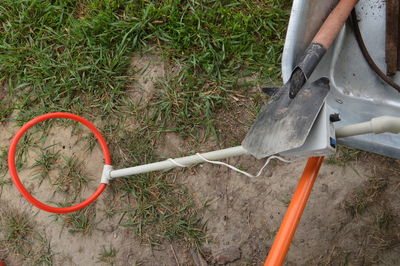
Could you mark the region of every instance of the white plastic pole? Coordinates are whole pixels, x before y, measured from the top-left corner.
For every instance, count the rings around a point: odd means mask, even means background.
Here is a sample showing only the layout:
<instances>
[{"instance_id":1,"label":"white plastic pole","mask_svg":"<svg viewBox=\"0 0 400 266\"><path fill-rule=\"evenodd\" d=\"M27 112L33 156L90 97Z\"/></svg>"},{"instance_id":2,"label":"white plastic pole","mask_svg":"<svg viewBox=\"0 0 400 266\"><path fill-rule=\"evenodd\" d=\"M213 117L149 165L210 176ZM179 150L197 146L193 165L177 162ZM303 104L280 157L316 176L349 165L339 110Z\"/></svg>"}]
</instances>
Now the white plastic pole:
<instances>
[{"instance_id":1,"label":"white plastic pole","mask_svg":"<svg viewBox=\"0 0 400 266\"><path fill-rule=\"evenodd\" d=\"M247 154L247 151L241 146L234 147L200 154L202 156L194 155L178 158L172 160L170 159L159 162L122 169L116 170L112 170L110 173L110 179L156 171L169 169L181 166L185 167L205 162L204 158L208 160L218 160L241 155ZM374 118L369 121L343 127L336 130L336 138L342 138L351 136L371 133L375 133L375 134L388 132L393 133L400 133L400 117L383 116L381 117Z\"/></svg>"},{"instance_id":2,"label":"white plastic pole","mask_svg":"<svg viewBox=\"0 0 400 266\"><path fill-rule=\"evenodd\" d=\"M374 118L369 121L361 123L345 126L336 130L336 138L341 138L371 133L379 134L382 133L392 133L396 134L400 133L400 117L386 116L382 116Z\"/></svg>"},{"instance_id":3,"label":"white plastic pole","mask_svg":"<svg viewBox=\"0 0 400 266\"><path fill-rule=\"evenodd\" d=\"M173 159L174 163L170 160L166 160L159 162L122 169L116 170L111 171L110 175L112 179L119 177L127 176L168 169L170 169L179 166L177 165L189 166L204 162L204 160L200 156L194 155ZM201 154L201 156L208 160L218 160L241 155L247 154L247 151L241 146L238 146L230 148L214 151Z\"/></svg>"}]
</instances>

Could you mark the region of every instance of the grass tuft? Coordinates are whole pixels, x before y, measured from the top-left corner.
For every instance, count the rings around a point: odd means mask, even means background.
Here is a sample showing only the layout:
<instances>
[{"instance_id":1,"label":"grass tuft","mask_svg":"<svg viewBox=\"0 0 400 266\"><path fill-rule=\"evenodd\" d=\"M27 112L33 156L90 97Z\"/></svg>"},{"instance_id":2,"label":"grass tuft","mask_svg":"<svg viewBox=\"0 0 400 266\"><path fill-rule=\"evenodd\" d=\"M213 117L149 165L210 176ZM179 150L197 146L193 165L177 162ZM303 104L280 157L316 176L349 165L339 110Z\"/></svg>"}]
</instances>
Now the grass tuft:
<instances>
[{"instance_id":1,"label":"grass tuft","mask_svg":"<svg viewBox=\"0 0 400 266\"><path fill-rule=\"evenodd\" d=\"M111 265L115 265L115 259L117 254L117 250L110 245L107 249L104 245L101 252L99 253L98 258L98 262L102 262Z\"/></svg>"},{"instance_id":2,"label":"grass tuft","mask_svg":"<svg viewBox=\"0 0 400 266\"><path fill-rule=\"evenodd\" d=\"M64 157L64 164L60 168L60 172L57 179L54 183L57 189L57 191L69 194L73 201L79 196L83 189L87 186L90 181L86 176L83 169L83 162L80 158L74 157Z\"/></svg>"},{"instance_id":3,"label":"grass tuft","mask_svg":"<svg viewBox=\"0 0 400 266\"><path fill-rule=\"evenodd\" d=\"M0 229L1 227L1 232L3 236L1 241L2 241L4 245L11 246L15 252L21 252L26 249L29 244L28 241L28 236L30 236L33 231L31 223L29 218L26 214L20 213L16 211L9 211L6 213L2 214L1 218Z\"/></svg>"},{"instance_id":4,"label":"grass tuft","mask_svg":"<svg viewBox=\"0 0 400 266\"><path fill-rule=\"evenodd\" d=\"M0 147L0 188L1 188L5 185L10 183L10 181L7 177L6 175L8 171L8 166L7 161L8 163L7 156L7 151L4 147Z\"/></svg>"},{"instance_id":5,"label":"grass tuft","mask_svg":"<svg viewBox=\"0 0 400 266\"><path fill-rule=\"evenodd\" d=\"M95 219L96 213L94 205L89 205L89 206L78 211L66 214L59 214L53 215L56 221L60 220L63 226L67 227L69 233L74 234L90 235L95 227ZM64 207L73 205L73 202L68 202L66 203L61 203L57 204L61 207Z\"/></svg>"},{"instance_id":6,"label":"grass tuft","mask_svg":"<svg viewBox=\"0 0 400 266\"><path fill-rule=\"evenodd\" d=\"M23 260L26 265L53 265L53 261L54 255L51 249L50 243L45 234L35 230L35 223L32 222L32 218L27 215L26 213L20 212L15 209L8 208L6 203L2 202L0 209L0 247L1 245L0 253L5 253L5 257L1 259L7 259L12 254Z\"/></svg>"},{"instance_id":7,"label":"grass tuft","mask_svg":"<svg viewBox=\"0 0 400 266\"><path fill-rule=\"evenodd\" d=\"M35 178L39 179L40 184L46 179L50 179L50 172L55 169L55 165L58 161L59 157L59 153L57 152L51 151L50 152L49 147L44 148L40 149L38 157L32 165L31 167L36 169L35 171L36 173Z\"/></svg>"},{"instance_id":8,"label":"grass tuft","mask_svg":"<svg viewBox=\"0 0 400 266\"><path fill-rule=\"evenodd\" d=\"M344 201L343 206L346 211L353 217L364 213L367 209L367 207L371 205L381 194L387 188L388 184L388 179L384 177L370 177L364 185L352 193L349 198Z\"/></svg>"},{"instance_id":9,"label":"grass tuft","mask_svg":"<svg viewBox=\"0 0 400 266\"><path fill-rule=\"evenodd\" d=\"M203 226L201 222L197 217L199 210L195 206L189 192L181 185L170 183L171 176L148 174L136 177L121 179L118 184L113 184L126 193L127 198L133 197L135 204L129 202L121 207L120 211L123 215L120 224L125 227L129 228L143 238L148 240L150 244L157 245L164 240L172 241L181 239L193 245L200 245L205 239L205 234Z\"/></svg>"},{"instance_id":10,"label":"grass tuft","mask_svg":"<svg viewBox=\"0 0 400 266\"><path fill-rule=\"evenodd\" d=\"M349 162L354 161L356 161L360 155L366 153L362 151L357 149L350 148L343 146L338 146L335 155L328 157L327 162L330 164L344 166Z\"/></svg>"}]
</instances>

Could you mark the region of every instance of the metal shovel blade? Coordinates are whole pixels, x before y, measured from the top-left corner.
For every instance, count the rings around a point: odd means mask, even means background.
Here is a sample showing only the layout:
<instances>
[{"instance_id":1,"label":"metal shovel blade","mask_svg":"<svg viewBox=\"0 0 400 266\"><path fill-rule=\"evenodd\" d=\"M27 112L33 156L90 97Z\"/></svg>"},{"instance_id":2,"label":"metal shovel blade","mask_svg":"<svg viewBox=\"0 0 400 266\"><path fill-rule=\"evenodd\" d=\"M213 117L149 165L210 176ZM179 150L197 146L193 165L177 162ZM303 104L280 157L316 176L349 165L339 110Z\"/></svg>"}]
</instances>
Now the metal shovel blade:
<instances>
[{"instance_id":1,"label":"metal shovel blade","mask_svg":"<svg viewBox=\"0 0 400 266\"><path fill-rule=\"evenodd\" d=\"M285 86L274 95L270 101L262 109L255 122L242 143L242 146L252 155L259 159L263 158L299 147L303 145L319 113L330 88L328 78L321 78L311 83L306 83L294 99L289 98L289 89Z\"/></svg>"}]
</instances>

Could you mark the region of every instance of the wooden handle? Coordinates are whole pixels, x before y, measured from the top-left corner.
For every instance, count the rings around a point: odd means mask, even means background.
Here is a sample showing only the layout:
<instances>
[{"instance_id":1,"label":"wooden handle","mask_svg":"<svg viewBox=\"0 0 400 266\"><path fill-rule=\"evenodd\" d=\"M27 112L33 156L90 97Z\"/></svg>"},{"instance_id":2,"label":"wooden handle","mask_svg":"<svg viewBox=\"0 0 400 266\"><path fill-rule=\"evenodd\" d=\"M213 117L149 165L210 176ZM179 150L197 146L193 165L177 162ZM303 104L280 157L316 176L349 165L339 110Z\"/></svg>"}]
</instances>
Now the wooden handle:
<instances>
[{"instance_id":1,"label":"wooden handle","mask_svg":"<svg viewBox=\"0 0 400 266\"><path fill-rule=\"evenodd\" d=\"M323 24L318 32L314 38L312 42L321 44L325 49L328 49L336 38L341 29L345 23L355 5L358 3L358 0L340 0L336 7L333 10Z\"/></svg>"},{"instance_id":2,"label":"wooden handle","mask_svg":"<svg viewBox=\"0 0 400 266\"><path fill-rule=\"evenodd\" d=\"M396 74L398 66L398 44L399 40L398 36L399 32L399 0L387 0L386 9L386 47L386 52L387 74L389 76Z\"/></svg>"}]
</instances>

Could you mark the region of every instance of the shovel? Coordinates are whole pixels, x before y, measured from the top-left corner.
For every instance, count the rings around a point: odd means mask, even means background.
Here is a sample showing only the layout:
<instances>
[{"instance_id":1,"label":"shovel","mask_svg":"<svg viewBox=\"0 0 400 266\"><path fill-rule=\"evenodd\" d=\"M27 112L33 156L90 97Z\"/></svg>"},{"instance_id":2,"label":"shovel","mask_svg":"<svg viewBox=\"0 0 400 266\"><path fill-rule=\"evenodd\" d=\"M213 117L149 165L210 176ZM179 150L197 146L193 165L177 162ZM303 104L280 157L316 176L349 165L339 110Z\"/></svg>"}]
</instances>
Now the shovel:
<instances>
[{"instance_id":1,"label":"shovel","mask_svg":"<svg viewBox=\"0 0 400 266\"><path fill-rule=\"evenodd\" d=\"M333 9L304 53L299 62L294 68L290 78L272 97L269 103L265 105L241 145L251 154L259 159L275 154L301 147L304 143L324 103L326 97L329 91L329 80L325 77L311 83L308 80L316 67L328 49L336 38L358 0L340 0L336 7Z\"/></svg>"}]
</instances>

